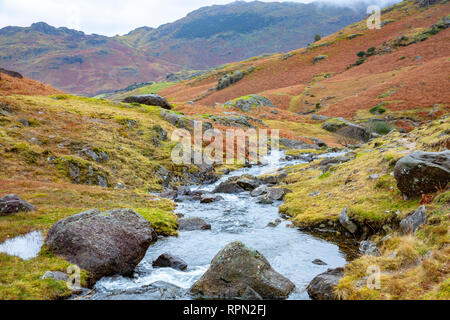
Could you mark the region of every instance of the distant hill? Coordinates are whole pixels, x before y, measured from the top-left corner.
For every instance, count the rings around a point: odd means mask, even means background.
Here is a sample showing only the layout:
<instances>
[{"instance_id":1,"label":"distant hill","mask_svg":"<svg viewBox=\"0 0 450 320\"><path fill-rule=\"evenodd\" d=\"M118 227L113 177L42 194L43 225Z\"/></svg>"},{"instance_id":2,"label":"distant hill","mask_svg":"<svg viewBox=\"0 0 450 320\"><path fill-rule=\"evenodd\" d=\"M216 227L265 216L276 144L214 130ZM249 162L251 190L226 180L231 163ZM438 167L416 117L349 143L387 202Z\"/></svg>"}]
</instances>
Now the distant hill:
<instances>
[{"instance_id":1,"label":"distant hill","mask_svg":"<svg viewBox=\"0 0 450 320\"><path fill-rule=\"evenodd\" d=\"M202 70L229 62L245 59L265 53L284 52L304 46L314 41L315 34L327 35L337 31L347 25L362 19L366 13L366 4L355 5L352 9L328 5L293 3L237 2L226 5L216 5L202 8L173 23L166 24L156 29L145 27L139 28L123 36L109 37L97 35L87 35L82 32L65 28L55 28L43 22L36 23L28 27L6 27L0 30L0 67L17 70L26 76L47 83L67 92L92 95L116 90L137 83L164 79L167 74L188 69Z\"/></svg>"}]
</instances>

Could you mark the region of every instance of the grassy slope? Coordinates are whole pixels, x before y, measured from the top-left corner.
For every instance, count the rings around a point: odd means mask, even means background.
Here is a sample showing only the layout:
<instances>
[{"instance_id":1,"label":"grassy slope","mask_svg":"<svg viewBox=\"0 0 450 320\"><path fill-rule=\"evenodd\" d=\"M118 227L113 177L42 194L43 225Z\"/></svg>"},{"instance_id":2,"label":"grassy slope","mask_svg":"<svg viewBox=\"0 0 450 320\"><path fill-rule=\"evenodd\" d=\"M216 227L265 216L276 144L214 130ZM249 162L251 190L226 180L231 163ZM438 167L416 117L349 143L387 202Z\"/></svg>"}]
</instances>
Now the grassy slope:
<instances>
[{"instance_id":1,"label":"grassy slope","mask_svg":"<svg viewBox=\"0 0 450 320\"><path fill-rule=\"evenodd\" d=\"M171 142L162 141L160 146L152 145L153 125L160 125L170 132L173 128L159 118L160 109L155 107L135 106L128 107L119 103L65 95L47 96L16 95L0 97L1 107L9 113L0 115L0 161L2 165L0 172L0 195L16 193L34 205L38 210L33 213L21 213L11 216L0 217L0 241L38 229L45 233L57 221L70 215L89 209L133 208L147 218L158 233L165 235L177 235L177 220L173 213L174 203L151 196L148 191L162 190L161 179L154 174L162 164L177 172L170 160ZM26 261L0 253L0 299L52 299L70 294L65 285L51 280L38 280L46 270L66 270L68 263L48 253L44 248L37 258ZM68 168L58 159L67 159L81 167L89 165L107 175L109 188L84 184L73 184ZM86 146L108 153L109 160L97 163L79 151ZM127 190L113 188L118 181L126 186ZM24 127L18 119L28 119L30 126ZM22 93L39 93L35 87ZM128 120L136 120L136 125L129 127Z\"/></svg>"}]
</instances>

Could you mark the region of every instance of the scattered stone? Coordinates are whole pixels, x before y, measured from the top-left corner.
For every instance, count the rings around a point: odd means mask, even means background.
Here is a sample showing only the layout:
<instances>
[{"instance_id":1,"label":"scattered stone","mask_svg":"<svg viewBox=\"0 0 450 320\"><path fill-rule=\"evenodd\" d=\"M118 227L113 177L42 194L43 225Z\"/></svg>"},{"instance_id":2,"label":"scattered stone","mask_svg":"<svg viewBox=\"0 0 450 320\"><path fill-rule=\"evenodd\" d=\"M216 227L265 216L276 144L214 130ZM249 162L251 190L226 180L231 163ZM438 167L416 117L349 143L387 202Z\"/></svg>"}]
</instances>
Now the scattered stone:
<instances>
[{"instance_id":1,"label":"scattered stone","mask_svg":"<svg viewBox=\"0 0 450 320\"><path fill-rule=\"evenodd\" d=\"M249 95L247 96L241 97L227 102L223 105L225 109L226 108L231 109L236 109L240 111L248 113L254 109L258 110L265 106L275 108L274 104L268 98L258 95Z\"/></svg>"},{"instance_id":2,"label":"scattered stone","mask_svg":"<svg viewBox=\"0 0 450 320\"><path fill-rule=\"evenodd\" d=\"M405 195L411 198L420 196L424 194L434 193L439 190L444 190L450 181L450 149L442 152L427 152L417 151L397 161L394 171L394 175L399 189Z\"/></svg>"},{"instance_id":3,"label":"scattered stone","mask_svg":"<svg viewBox=\"0 0 450 320\"><path fill-rule=\"evenodd\" d=\"M414 233L420 226L425 224L427 219L426 209L425 206L420 206L417 211L407 217L400 222L400 226L403 232L406 233Z\"/></svg>"},{"instance_id":4,"label":"scattered stone","mask_svg":"<svg viewBox=\"0 0 450 320\"><path fill-rule=\"evenodd\" d=\"M323 261L319 259L316 259L312 261L313 264L318 265L326 265L328 264Z\"/></svg>"},{"instance_id":5,"label":"scattered stone","mask_svg":"<svg viewBox=\"0 0 450 320\"><path fill-rule=\"evenodd\" d=\"M247 247L241 242L234 242L229 244L214 257L208 270L191 288L191 292L207 298L224 299L237 299L254 298L256 294L264 299L286 299L296 286L292 282L274 270L270 265L266 258L256 250Z\"/></svg>"},{"instance_id":6,"label":"scattered stone","mask_svg":"<svg viewBox=\"0 0 450 320\"><path fill-rule=\"evenodd\" d=\"M191 218L182 218L178 220L179 226L179 230L189 231L200 230L209 230L211 229L211 225L207 223L202 219L198 217L193 217Z\"/></svg>"},{"instance_id":7,"label":"scattered stone","mask_svg":"<svg viewBox=\"0 0 450 320\"><path fill-rule=\"evenodd\" d=\"M171 255L167 253L163 253L165 254L160 255L152 264L153 267L157 267L162 268L167 267L178 270L183 271L187 269L187 263L179 257Z\"/></svg>"},{"instance_id":8,"label":"scattered stone","mask_svg":"<svg viewBox=\"0 0 450 320\"><path fill-rule=\"evenodd\" d=\"M336 269L329 269L324 273L317 276L311 281L307 287L307 291L311 298L315 300L340 300L338 296L335 294L334 289L338 284L340 280L344 275L344 268L338 268Z\"/></svg>"},{"instance_id":9,"label":"scattered stone","mask_svg":"<svg viewBox=\"0 0 450 320\"><path fill-rule=\"evenodd\" d=\"M380 175L378 174L373 174L369 176L369 180L378 180L380 177Z\"/></svg>"},{"instance_id":10,"label":"scattered stone","mask_svg":"<svg viewBox=\"0 0 450 320\"><path fill-rule=\"evenodd\" d=\"M41 278L42 280L47 279L52 279L56 281L66 281L68 280L68 276L64 273L59 271L46 271L42 277Z\"/></svg>"},{"instance_id":11,"label":"scattered stone","mask_svg":"<svg viewBox=\"0 0 450 320\"><path fill-rule=\"evenodd\" d=\"M348 207L344 208L340 214L339 219L340 224L348 231L352 234L355 234L358 228L356 224L350 220L347 213Z\"/></svg>"},{"instance_id":12,"label":"scattered stone","mask_svg":"<svg viewBox=\"0 0 450 320\"><path fill-rule=\"evenodd\" d=\"M371 241L362 241L360 244L359 251L363 254L365 255L376 256L376 257L381 256L381 253L378 248L375 242Z\"/></svg>"},{"instance_id":13,"label":"scattered stone","mask_svg":"<svg viewBox=\"0 0 450 320\"><path fill-rule=\"evenodd\" d=\"M158 106L168 110L172 109L172 106L168 103L166 99L165 99L159 95L155 94L147 94L145 95L131 96L124 99L123 102L128 103L136 103L153 106Z\"/></svg>"},{"instance_id":14,"label":"scattered stone","mask_svg":"<svg viewBox=\"0 0 450 320\"><path fill-rule=\"evenodd\" d=\"M150 226L149 221L130 209L114 209L102 213L95 209L73 215L57 222L49 230L46 240L46 244L50 251L88 271L91 275L90 284L103 277L117 274L124 275L131 275L137 265L145 255L150 244L157 239L156 233Z\"/></svg>"},{"instance_id":15,"label":"scattered stone","mask_svg":"<svg viewBox=\"0 0 450 320\"><path fill-rule=\"evenodd\" d=\"M18 119L19 124L20 123L25 127L29 127L30 125L29 121L27 119L21 118L22 119Z\"/></svg>"},{"instance_id":16,"label":"scattered stone","mask_svg":"<svg viewBox=\"0 0 450 320\"><path fill-rule=\"evenodd\" d=\"M20 212L27 212L34 211L36 210L34 206L20 198L18 195L14 194L10 194L0 198L0 216L14 214Z\"/></svg>"},{"instance_id":17,"label":"scattered stone","mask_svg":"<svg viewBox=\"0 0 450 320\"><path fill-rule=\"evenodd\" d=\"M321 191L317 191L310 193L309 196L314 197L320 195Z\"/></svg>"}]
</instances>

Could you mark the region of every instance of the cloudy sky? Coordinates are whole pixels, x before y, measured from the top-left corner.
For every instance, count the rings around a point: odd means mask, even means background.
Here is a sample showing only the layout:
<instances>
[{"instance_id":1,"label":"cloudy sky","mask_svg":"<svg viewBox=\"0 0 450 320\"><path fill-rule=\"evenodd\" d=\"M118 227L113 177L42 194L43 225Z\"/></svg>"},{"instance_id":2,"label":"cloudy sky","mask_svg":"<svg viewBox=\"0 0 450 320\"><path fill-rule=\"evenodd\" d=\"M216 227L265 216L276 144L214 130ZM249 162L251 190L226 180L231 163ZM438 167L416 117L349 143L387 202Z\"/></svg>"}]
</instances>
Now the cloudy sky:
<instances>
[{"instance_id":1,"label":"cloudy sky","mask_svg":"<svg viewBox=\"0 0 450 320\"><path fill-rule=\"evenodd\" d=\"M118 34L125 34L138 27L146 26L157 27L165 23L172 22L183 17L188 13L203 6L215 4L227 4L233 0L0 0L0 28L7 26L27 26L35 22L44 21L56 27L63 26L83 31L89 34L93 33L111 36ZM330 2L349 5L359 0L324 0ZM385 3L390 0L364 0L370 3ZM291 1L307 3L314 0L291 0Z\"/></svg>"}]
</instances>

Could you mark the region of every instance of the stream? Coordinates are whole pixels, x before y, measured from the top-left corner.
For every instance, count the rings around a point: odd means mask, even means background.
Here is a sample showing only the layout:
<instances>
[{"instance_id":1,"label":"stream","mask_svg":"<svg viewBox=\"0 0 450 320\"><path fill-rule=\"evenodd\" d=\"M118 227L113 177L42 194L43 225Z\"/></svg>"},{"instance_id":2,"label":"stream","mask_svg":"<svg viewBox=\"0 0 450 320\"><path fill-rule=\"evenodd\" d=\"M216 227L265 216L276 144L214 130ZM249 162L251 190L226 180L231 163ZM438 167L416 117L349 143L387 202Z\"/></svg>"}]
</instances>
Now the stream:
<instances>
[{"instance_id":1,"label":"stream","mask_svg":"<svg viewBox=\"0 0 450 320\"><path fill-rule=\"evenodd\" d=\"M224 199L213 203L203 204L188 197L181 199L175 212L183 214L187 217L200 217L212 226L211 230L203 231L180 231L178 237L169 237L161 239L151 246L146 255L136 269L135 275L131 278L119 276L103 278L97 283L93 294L89 295L88 299L157 299L194 299L188 292L190 287L206 272L212 259L226 244L238 240L262 253L274 269L292 281L297 287L289 298L294 300L309 299L306 287L314 277L330 268L343 267L346 263L346 254L336 245L307 233L302 232L295 228L289 228L290 222L285 220L276 227L269 227L268 223L281 218L278 212L278 206L283 202L279 201L270 205L257 203L257 199L250 196L249 191L238 194L220 194ZM233 172L211 185L204 185L190 189L211 191L219 184L232 176L240 176L247 173L256 176L273 172L280 168L306 162L301 160L285 161L283 152L275 152L269 156L267 165L241 169ZM169 268L152 268L152 262L160 255L166 252L181 258L189 265L185 272ZM311 262L315 259L320 259L328 265L316 265ZM344 153L328 153L319 157L333 157Z\"/></svg>"}]
</instances>

